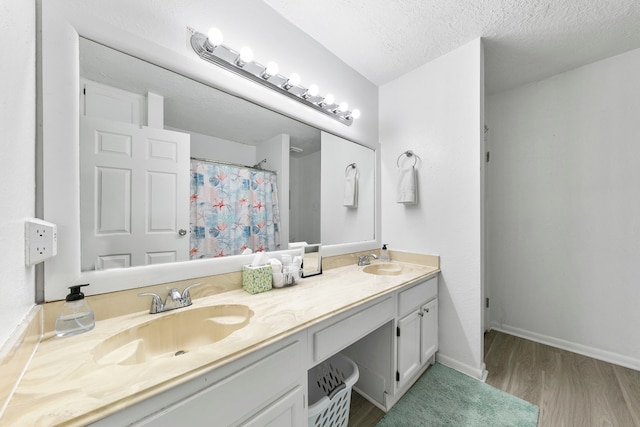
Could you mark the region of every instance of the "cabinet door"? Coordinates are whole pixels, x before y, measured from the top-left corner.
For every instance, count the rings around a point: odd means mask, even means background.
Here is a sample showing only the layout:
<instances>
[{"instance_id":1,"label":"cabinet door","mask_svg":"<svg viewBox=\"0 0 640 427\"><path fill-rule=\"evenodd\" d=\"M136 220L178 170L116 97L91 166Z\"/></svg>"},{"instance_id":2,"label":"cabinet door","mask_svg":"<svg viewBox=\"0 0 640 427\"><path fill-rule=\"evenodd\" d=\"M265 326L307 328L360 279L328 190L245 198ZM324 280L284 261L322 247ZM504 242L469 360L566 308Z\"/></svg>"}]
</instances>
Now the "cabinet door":
<instances>
[{"instance_id":1,"label":"cabinet door","mask_svg":"<svg viewBox=\"0 0 640 427\"><path fill-rule=\"evenodd\" d=\"M300 375L303 371L302 364L302 345L299 340L272 353L255 363L188 397L168 406L133 425L141 426L170 427L186 425L193 426L235 426L250 414L260 414L277 404L279 397L300 386ZM302 412L302 399L297 402Z\"/></svg>"},{"instance_id":2,"label":"cabinet door","mask_svg":"<svg viewBox=\"0 0 640 427\"><path fill-rule=\"evenodd\" d=\"M293 427L305 425L307 420L304 419L303 408L303 388L299 386L293 390L242 425L245 427Z\"/></svg>"},{"instance_id":3,"label":"cabinet door","mask_svg":"<svg viewBox=\"0 0 640 427\"><path fill-rule=\"evenodd\" d=\"M397 388L401 387L419 370L421 363L420 357L421 351L420 343L421 335L421 324L422 314L421 310L416 310L398 321L397 354Z\"/></svg>"},{"instance_id":4,"label":"cabinet door","mask_svg":"<svg viewBox=\"0 0 640 427\"><path fill-rule=\"evenodd\" d=\"M420 310L422 314L421 321L421 364L427 363L427 362L438 349L438 308L437 299L435 299L422 306Z\"/></svg>"}]
</instances>

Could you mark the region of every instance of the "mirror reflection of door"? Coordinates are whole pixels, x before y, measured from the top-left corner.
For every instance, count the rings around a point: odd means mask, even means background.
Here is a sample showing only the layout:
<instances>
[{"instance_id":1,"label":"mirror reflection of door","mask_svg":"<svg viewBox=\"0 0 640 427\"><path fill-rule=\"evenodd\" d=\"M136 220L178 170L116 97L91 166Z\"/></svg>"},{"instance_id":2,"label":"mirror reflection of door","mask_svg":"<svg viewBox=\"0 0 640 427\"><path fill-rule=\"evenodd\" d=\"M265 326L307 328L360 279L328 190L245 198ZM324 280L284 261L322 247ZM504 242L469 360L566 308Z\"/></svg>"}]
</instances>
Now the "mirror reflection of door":
<instances>
[{"instance_id":1,"label":"mirror reflection of door","mask_svg":"<svg viewBox=\"0 0 640 427\"><path fill-rule=\"evenodd\" d=\"M98 102L85 92L85 116L80 117L81 230L82 266L83 271L180 261L188 259L189 243L188 229L189 169L190 139L188 134L143 126L134 123L137 119L136 108L121 108L122 101L129 106L129 101L112 97L110 102ZM112 119L89 117L93 115L106 116ZM104 91L97 96L104 97ZM97 110L91 104L99 105Z\"/></svg>"}]
</instances>

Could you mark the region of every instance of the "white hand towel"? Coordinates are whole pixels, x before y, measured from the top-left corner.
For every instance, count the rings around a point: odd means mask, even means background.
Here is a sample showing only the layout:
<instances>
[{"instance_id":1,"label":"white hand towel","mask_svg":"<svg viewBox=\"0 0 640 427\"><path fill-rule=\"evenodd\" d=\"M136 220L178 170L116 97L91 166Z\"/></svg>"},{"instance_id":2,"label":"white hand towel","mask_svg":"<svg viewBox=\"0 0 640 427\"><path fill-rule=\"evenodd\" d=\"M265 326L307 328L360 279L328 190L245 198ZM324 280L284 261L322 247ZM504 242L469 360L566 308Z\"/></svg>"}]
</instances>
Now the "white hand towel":
<instances>
[{"instance_id":1,"label":"white hand towel","mask_svg":"<svg viewBox=\"0 0 640 427\"><path fill-rule=\"evenodd\" d=\"M356 174L349 176L345 177L344 197L343 202L344 207L353 207L353 208L357 207L357 183Z\"/></svg>"},{"instance_id":2,"label":"white hand towel","mask_svg":"<svg viewBox=\"0 0 640 427\"><path fill-rule=\"evenodd\" d=\"M412 204L417 203L417 188L415 166L411 166L406 168L400 169L398 178L397 191L397 203Z\"/></svg>"}]
</instances>

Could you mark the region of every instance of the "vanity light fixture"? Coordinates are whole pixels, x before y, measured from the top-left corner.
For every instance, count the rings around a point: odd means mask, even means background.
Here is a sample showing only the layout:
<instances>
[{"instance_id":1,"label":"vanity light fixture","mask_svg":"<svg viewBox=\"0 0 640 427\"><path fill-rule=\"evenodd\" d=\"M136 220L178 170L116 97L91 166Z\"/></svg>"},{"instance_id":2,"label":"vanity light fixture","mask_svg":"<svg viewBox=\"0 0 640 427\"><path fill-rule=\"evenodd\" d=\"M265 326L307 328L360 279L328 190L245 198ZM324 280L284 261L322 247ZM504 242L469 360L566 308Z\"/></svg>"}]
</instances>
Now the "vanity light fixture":
<instances>
[{"instance_id":1,"label":"vanity light fixture","mask_svg":"<svg viewBox=\"0 0 640 427\"><path fill-rule=\"evenodd\" d=\"M358 119L361 115L361 113L359 109L354 109L354 110L350 112L351 113L347 115L347 117L351 117L353 119Z\"/></svg>"},{"instance_id":2,"label":"vanity light fixture","mask_svg":"<svg viewBox=\"0 0 640 427\"><path fill-rule=\"evenodd\" d=\"M319 94L319 89L317 85L313 84L309 86L309 87L301 96L305 99L307 99L311 97L315 97Z\"/></svg>"},{"instance_id":3,"label":"vanity light fixture","mask_svg":"<svg viewBox=\"0 0 640 427\"><path fill-rule=\"evenodd\" d=\"M217 46L221 45L223 40L223 36L219 29L215 28L211 28L208 32L204 47L209 52L213 52Z\"/></svg>"},{"instance_id":4,"label":"vanity light fixture","mask_svg":"<svg viewBox=\"0 0 640 427\"><path fill-rule=\"evenodd\" d=\"M281 87L286 91L290 90L291 88L295 86L297 87L300 83L300 76L296 73L292 73L287 80L283 83Z\"/></svg>"},{"instance_id":5,"label":"vanity light fixture","mask_svg":"<svg viewBox=\"0 0 640 427\"><path fill-rule=\"evenodd\" d=\"M273 76L278 74L279 68L279 67L276 62L270 61L267 65L264 70L260 75L263 79L267 80Z\"/></svg>"},{"instance_id":6,"label":"vanity light fixture","mask_svg":"<svg viewBox=\"0 0 640 427\"><path fill-rule=\"evenodd\" d=\"M252 62L253 58L253 52L250 48L245 46L241 48L240 52L235 61L235 65L241 68L242 68L248 63Z\"/></svg>"},{"instance_id":7,"label":"vanity light fixture","mask_svg":"<svg viewBox=\"0 0 640 427\"><path fill-rule=\"evenodd\" d=\"M333 105L334 103L334 98L333 94L327 94L324 98L319 101L318 104L321 107L325 107L329 105Z\"/></svg>"},{"instance_id":8,"label":"vanity light fixture","mask_svg":"<svg viewBox=\"0 0 640 427\"><path fill-rule=\"evenodd\" d=\"M346 101L336 105L333 94L328 94L324 97L320 96L318 86L313 84L307 88L300 85L301 80L299 74L293 73L287 77L280 74L278 65L271 61L265 66L253 60L253 53L250 48L244 47L238 52L229 47L222 44L223 39L222 34L217 28L211 28L206 35L189 28L191 35L190 42L193 49L200 58L208 62L215 64L278 92L327 115L349 126L360 116L359 110L349 111Z\"/></svg>"},{"instance_id":9,"label":"vanity light fixture","mask_svg":"<svg viewBox=\"0 0 640 427\"><path fill-rule=\"evenodd\" d=\"M348 113L348 103L344 102L342 102L336 106L332 111L336 114L345 113L345 114Z\"/></svg>"}]
</instances>

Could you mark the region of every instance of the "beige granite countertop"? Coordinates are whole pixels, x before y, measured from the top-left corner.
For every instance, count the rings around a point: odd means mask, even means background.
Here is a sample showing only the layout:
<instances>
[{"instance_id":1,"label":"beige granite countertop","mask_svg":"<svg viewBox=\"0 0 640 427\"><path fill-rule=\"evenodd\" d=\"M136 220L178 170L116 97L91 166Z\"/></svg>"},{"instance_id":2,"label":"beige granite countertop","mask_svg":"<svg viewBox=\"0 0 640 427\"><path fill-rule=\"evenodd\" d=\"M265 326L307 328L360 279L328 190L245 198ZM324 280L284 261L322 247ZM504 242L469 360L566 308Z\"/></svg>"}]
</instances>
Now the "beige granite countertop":
<instances>
[{"instance_id":1,"label":"beige granite countertop","mask_svg":"<svg viewBox=\"0 0 640 427\"><path fill-rule=\"evenodd\" d=\"M177 311L192 310L208 305L239 304L248 306L254 313L248 325L218 342L200 347L177 358L161 358L135 365L99 364L92 355L92 349L107 338L128 328L178 311L150 315L147 310L114 316L97 321L94 330L76 336L57 338L46 326L42 340L10 399L0 420L0 425L27 426L85 425L223 365L287 336L339 313L437 273L439 269L438 257L419 256L403 258L417 263L403 263L403 273L393 276L380 276L368 274L352 263L325 270L321 275L302 279L294 286L251 295L238 288L198 298L194 293L194 305ZM97 319L101 318L101 306L93 306Z\"/></svg>"}]
</instances>

